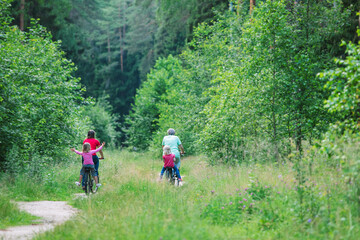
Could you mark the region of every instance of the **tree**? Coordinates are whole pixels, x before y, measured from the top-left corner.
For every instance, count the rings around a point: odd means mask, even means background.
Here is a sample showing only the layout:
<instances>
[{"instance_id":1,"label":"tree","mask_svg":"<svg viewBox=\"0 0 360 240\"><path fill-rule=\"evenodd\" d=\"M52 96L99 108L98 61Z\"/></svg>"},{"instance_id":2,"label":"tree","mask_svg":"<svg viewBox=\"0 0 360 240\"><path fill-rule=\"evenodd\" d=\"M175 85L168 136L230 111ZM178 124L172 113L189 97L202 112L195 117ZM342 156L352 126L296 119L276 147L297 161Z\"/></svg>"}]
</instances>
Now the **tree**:
<instances>
[{"instance_id":1,"label":"tree","mask_svg":"<svg viewBox=\"0 0 360 240\"><path fill-rule=\"evenodd\" d=\"M23 32L16 27L9 27L8 23L11 19L6 16L0 16L1 20L4 24L1 29L0 50L0 127L0 134L4 135L3 140L6 144L1 144L0 151L1 158L0 163L2 168L20 166L20 170L31 164L38 166L47 164L53 160L63 160L64 150L80 137L83 128L87 128L87 118L81 118L81 110L80 105L83 100L79 80L72 75L75 70L74 64L64 57L65 53L60 50L59 43L51 40L52 36L44 28L33 21L31 28ZM1 12L6 11L7 5L0 5Z\"/></svg>"},{"instance_id":2,"label":"tree","mask_svg":"<svg viewBox=\"0 0 360 240\"><path fill-rule=\"evenodd\" d=\"M359 66L360 62L360 41L357 45L351 42L347 43L343 42L341 44L346 46L346 51L347 57L344 59L340 59L336 58L335 61L338 67L318 74L319 78L328 80L325 87L331 91L331 94L325 103L328 110L333 113L337 113L337 120L341 128L358 132L360 125L360 98L359 96L360 78L359 74L360 70ZM360 32L358 29L358 33L360 36Z\"/></svg>"}]
</instances>

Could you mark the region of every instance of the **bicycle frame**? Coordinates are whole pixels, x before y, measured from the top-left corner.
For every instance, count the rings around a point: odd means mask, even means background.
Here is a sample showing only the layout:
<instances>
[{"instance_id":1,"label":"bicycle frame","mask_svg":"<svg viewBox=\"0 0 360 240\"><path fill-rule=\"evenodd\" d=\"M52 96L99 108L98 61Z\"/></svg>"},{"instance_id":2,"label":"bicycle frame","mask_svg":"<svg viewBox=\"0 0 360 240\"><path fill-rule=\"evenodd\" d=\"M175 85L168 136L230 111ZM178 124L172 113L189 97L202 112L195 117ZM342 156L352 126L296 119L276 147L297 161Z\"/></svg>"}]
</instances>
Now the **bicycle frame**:
<instances>
[{"instance_id":1,"label":"bicycle frame","mask_svg":"<svg viewBox=\"0 0 360 240\"><path fill-rule=\"evenodd\" d=\"M165 170L165 178L172 184L176 186L179 186L178 176L177 176L174 168L168 167Z\"/></svg>"},{"instance_id":2,"label":"bicycle frame","mask_svg":"<svg viewBox=\"0 0 360 240\"><path fill-rule=\"evenodd\" d=\"M95 191L93 189L94 184L94 180L92 175L91 172L91 168L87 167L85 167L84 181L85 183L85 194L89 195L91 191L91 193L95 193Z\"/></svg>"}]
</instances>

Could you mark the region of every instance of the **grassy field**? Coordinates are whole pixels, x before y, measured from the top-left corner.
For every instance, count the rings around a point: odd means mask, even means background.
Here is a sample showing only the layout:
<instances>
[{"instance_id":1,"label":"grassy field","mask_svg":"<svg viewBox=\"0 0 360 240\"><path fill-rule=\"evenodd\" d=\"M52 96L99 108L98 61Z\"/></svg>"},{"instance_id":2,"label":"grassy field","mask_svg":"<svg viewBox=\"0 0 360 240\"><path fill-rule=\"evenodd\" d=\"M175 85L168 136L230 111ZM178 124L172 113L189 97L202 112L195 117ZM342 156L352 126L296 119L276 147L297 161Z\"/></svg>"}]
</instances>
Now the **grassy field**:
<instances>
[{"instance_id":1,"label":"grassy field","mask_svg":"<svg viewBox=\"0 0 360 240\"><path fill-rule=\"evenodd\" d=\"M359 239L359 206L348 197L353 187L345 181L340 169L312 166L312 175L306 174L305 178L299 178L299 172L292 163L280 164L256 164L233 167L225 166L208 166L203 157L188 157L182 160L181 172L185 184L177 189L164 181L158 182L158 176L162 166L161 160L156 160L145 154L122 151L107 151L105 160L100 163L101 181L103 185L98 193L88 198L76 198L74 194L82 191L73 183L78 179L79 163L74 163L66 168L54 168L44 173L44 180L40 183L27 181L25 176L14 179L8 176L2 177L2 181L7 183L0 188L2 193L7 192L5 199L0 207L3 212L4 203L14 200L65 200L82 211L75 218L52 231L40 235L35 239L247 239ZM24 214L18 211L18 215Z\"/></svg>"}]
</instances>

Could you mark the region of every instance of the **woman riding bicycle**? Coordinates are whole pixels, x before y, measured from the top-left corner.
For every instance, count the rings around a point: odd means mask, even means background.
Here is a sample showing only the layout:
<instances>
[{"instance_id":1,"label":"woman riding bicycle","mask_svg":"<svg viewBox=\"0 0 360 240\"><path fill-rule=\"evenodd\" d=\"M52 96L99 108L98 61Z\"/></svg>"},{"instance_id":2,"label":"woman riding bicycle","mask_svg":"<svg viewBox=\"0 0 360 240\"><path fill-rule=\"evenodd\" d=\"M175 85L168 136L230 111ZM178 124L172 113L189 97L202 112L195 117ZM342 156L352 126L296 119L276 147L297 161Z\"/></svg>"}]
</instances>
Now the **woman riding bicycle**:
<instances>
[{"instance_id":1,"label":"woman riding bicycle","mask_svg":"<svg viewBox=\"0 0 360 240\"><path fill-rule=\"evenodd\" d=\"M163 138L162 145L163 150L165 145L171 146L170 147L171 151L175 156L176 161L175 162L175 166L178 168L176 169L180 169L180 156L179 147L181 151L181 155L185 153L184 149L180 140L176 135L175 137L175 130L171 128L167 130L168 136L166 136Z\"/></svg>"},{"instance_id":2,"label":"woman riding bicycle","mask_svg":"<svg viewBox=\"0 0 360 240\"><path fill-rule=\"evenodd\" d=\"M90 144L91 148L91 150L96 150L99 146L100 148L100 143L95 137L95 131L93 130L89 130L87 136L87 137L83 142L84 145L86 142ZM92 157L95 166L95 170L98 175L99 162L99 158L95 152ZM100 159L104 159L103 151L101 149L99 152L101 157Z\"/></svg>"},{"instance_id":3,"label":"woman riding bicycle","mask_svg":"<svg viewBox=\"0 0 360 240\"><path fill-rule=\"evenodd\" d=\"M83 145L82 152L77 151L75 148L71 148L70 150L83 157L83 165L80 171L79 182L75 182L76 185L80 186L80 185L84 178L85 172L85 168L90 168L91 172L92 176L93 175L96 185L96 187L100 187L101 185L102 184L98 183L98 175L96 171L95 172L95 168L93 160L93 154L97 152L102 150L102 148L105 144L105 142L103 142L101 146L97 149L93 150L90 150L90 146L91 147L89 143L84 143Z\"/></svg>"}]
</instances>

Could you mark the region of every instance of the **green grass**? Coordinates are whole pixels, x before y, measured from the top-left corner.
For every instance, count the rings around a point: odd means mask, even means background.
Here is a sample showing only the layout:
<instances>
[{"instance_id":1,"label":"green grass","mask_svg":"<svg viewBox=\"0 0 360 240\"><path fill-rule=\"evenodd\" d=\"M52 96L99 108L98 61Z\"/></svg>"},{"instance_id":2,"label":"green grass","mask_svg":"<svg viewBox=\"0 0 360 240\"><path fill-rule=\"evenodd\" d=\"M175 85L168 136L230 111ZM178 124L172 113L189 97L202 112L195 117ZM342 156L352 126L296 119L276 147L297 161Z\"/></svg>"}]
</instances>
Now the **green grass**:
<instances>
[{"instance_id":1,"label":"green grass","mask_svg":"<svg viewBox=\"0 0 360 240\"><path fill-rule=\"evenodd\" d=\"M5 174L0 175L0 181L8 183L1 186L0 190L7 192L10 198L17 201L26 201L49 200L71 200L74 193L78 192L78 187L74 184L78 179L81 163L77 162L77 163L70 162L63 165L51 166L43 170L42 176L33 176L26 174L11 175Z\"/></svg>"},{"instance_id":2,"label":"green grass","mask_svg":"<svg viewBox=\"0 0 360 240\"><path fill-rule=\"evenodd\" d=\"M203 157L190 157L183 159L181 173L186 183L181 187L176 188L166 183L157 181L162 165L161 159L156 160L146 154L115 151L107 151L105 160L100 162L100 170L102 186L99 193L87 198L75 198L73 194L82 192L74 183L78 179L79 164L71 164L66 168L55 168L51 180L44 181L35 190L31 184L24 184L25 180L10 181L7 188L12 199L21 200L66 200L81 211L76 217L52 231L40 235L35 239L213 239L357 239L360 232L358 206L349 196L349 192L354 191L353 187L344 181L343 173L337 169L324 166L322 161L312 165L312 175L306 174L305 182L299 184L293 164L289 162L283 165L267 164L256 164L236 167L222 166L208 166Z\"/></svg>"},{"instance_id":3,"label":"green grass","mask_svg":"<svg viewBox=\"0 0 360 240\"><path fill-rule=\"evenodd\" d=\"M15 203L11 202L8 196L3 192L1 192L0 197L0 229L4 229L8 227L20 225L27 225L32 223L32 221L38 219L38 218L27 213L19 210L16 205Z\"/></svg>"}]
</instances>

